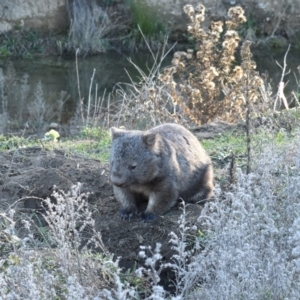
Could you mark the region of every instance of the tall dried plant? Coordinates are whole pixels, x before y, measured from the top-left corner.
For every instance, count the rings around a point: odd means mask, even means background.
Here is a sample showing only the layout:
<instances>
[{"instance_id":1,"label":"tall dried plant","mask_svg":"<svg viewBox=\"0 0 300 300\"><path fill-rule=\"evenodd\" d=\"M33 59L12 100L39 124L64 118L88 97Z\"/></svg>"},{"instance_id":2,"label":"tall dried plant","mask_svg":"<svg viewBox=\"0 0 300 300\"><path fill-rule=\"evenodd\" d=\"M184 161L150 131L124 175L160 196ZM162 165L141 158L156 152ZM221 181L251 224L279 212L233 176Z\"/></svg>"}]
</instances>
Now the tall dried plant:
<instances>
[{"instance_id":1,"label":"tall dried plant","mask_svg":"<svg viewBox=\"0 0 300 300\"><path fill-rule=\"evenodd\" d=\"M245 108L248 96L250 103L259 103L263 82L259 74L255 70L256 66L255 62L251 59L250 42L248 41L244 42L240 51L241 65L237 65L237 60L236 56L240 41L239 33L236 30L239 25L246 21L243 9L239 6L230 8L228 12L228 20L224 23L221 21L211 21L210 29L206 30L201 27L205 17L205 6L199 5L195 8L191 5L186 5L183 10L189 18L190 22L187 28L188 31L196 43L196 50L189 49L185 52L181 51L175 53L172 62L172 66L166 69L160 74L159 79L167 85L174 100L182 109L184 113L196 124L202 124L216 119L220 119L231 122L245 117ZM178 80L173 78L178 76Z\"/></svg>"}]
</instances>

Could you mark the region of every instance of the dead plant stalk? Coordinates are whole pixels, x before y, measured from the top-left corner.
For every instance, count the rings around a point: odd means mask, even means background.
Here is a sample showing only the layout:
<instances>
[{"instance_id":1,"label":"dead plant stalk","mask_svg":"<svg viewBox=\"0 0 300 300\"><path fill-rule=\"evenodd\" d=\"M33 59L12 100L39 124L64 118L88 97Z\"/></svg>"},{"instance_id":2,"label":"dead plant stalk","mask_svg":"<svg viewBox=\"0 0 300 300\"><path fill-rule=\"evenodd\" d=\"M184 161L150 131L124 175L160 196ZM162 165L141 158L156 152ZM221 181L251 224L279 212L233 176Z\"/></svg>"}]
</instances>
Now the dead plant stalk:
<instances>
[{"instance_id":1,"label":"dead plant stalk","mask_svg":"<svg viewBox=\"0 0 300 300\"><path fill-rule=\"evenodd\" d=\"M287 55L290 49L290 43L284 57L284 63L282 67L276 60L276 63L282 70L281 78L279 83L278 90L274 104L274 111L276 111L276 108L281 106L281 100L288 111L289 107L289 106L286 98L283 91L285 86L284 81L283 81L285 76L290 73L290 70L286 72L287 63L286 62Z\"/></svg>"}]
</instances>

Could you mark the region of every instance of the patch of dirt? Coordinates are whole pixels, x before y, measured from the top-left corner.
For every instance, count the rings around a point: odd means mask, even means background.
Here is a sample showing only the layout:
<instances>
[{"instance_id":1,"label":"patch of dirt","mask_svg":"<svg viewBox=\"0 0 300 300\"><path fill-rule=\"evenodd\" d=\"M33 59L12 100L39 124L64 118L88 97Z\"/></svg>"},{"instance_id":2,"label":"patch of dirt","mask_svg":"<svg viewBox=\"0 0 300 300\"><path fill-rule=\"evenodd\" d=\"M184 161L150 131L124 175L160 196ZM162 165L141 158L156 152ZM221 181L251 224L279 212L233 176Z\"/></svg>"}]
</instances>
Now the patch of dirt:
<instances>
[{"instance_id":1,"label":"patch of dirt","mask_svg":"<svg viewBox=\"0 0 300 300\"><path fill-rule=\"evenodd\" d=\"M225 133L230 131L234 131L245 132L245 125L241 124L234 124L226 122L220 121L215 121L217 122L212 122L205 124L201 125L200 127L196 127L189 130L200 140L205 139L211 139L220 136Z\"/></svg>"},{"instance_id":2,"label":"patch of dirt","mask_svg":"<svg viewBox=\"0 0 300 300\"><path fill-rule=\"evenodd\" d=\"M0 152L0 209L6 211L18 201L18 209L31 211L41 207L41 200L51 196L54 185L65 192L69 191L70 187L78 182L82 182L82 192L91 192L88 200L93 209L97 230L101 232L104 244L115 257L121 257L120 264L124 269L139 267L143 262L138 254L142 245L146 246L151 245L154 250L156 243L162 243L161 252L165 260L169 260L171 255L171 248L168 243L171 231L178 232L178 221L181 211L179 207L175 207L152 223L143 223L136 218L129 221L121 221L118 215L119 203L114 199L112 186L109 181L109 171L108 164L99 161L78 156L70 156L62 150L46 150L37 147ZM201 210L201 206L192 204L187 207L189 225L195 225ZM166 274L165 278L172 275Z\"/></svg>"}]
</instances>

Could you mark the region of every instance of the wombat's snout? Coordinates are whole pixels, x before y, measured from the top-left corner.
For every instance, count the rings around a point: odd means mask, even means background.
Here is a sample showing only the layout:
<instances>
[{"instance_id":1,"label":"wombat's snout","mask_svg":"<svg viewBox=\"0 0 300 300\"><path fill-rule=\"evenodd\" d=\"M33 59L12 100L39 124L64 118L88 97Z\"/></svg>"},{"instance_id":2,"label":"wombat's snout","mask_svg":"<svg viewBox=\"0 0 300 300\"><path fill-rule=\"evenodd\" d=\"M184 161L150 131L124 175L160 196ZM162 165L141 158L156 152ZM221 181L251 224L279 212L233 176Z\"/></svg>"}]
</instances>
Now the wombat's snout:
<instances>
[{"instance_id":1,"label":"wombat's snout","mask_svg":"<svg viewBox=\"0 0 300 300\"><path fill-rule=\"evenodd\" d=\"M122 187L124 183L118 182L116 182L112 181L112 184L118 187Z\"/></svg>"},{"instance_id":2,"label":"wombat's snout","mask_svg":"<svg viewBox=\"0 0 300 300\"><path fill-rule=\"evenodd\" d=\"M111 179L112 184L118 187L122 187L124 184L125 183L124 180L122 180L119 176L113 175L112 174Z\"/></svg>"}]
</instances>

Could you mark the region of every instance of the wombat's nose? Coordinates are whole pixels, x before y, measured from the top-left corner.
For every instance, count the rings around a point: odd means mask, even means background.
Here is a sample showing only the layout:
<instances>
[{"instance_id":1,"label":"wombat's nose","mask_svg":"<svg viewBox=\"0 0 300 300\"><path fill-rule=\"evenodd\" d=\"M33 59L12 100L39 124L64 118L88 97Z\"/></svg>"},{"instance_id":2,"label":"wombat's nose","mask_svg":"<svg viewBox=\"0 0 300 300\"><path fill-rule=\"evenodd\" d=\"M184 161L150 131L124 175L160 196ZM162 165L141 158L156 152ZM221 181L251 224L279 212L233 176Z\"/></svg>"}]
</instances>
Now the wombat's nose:
<instances>
[{"instance_id":1,"label":"wombat's nose","mask_svg":"<svg viewBox=\"0 0 300 300\"><path fill-rule=\"evenodd\" d=\"M117 176L111 176L111 180L112 184L118 187L122 187L124 185L124 181L120 178Z\"/></svg>"},{"instance_id":2,"label":"wombat's nose","mask_svg":"<svg viewBox=\"0 0 300 300\"><path fill-rule=\"evenodd\" d=\"M118 187L122 187L123 183L119 182L113 182L112 180L113 185L117 186Z\"/></svg>"}]
</instances>

